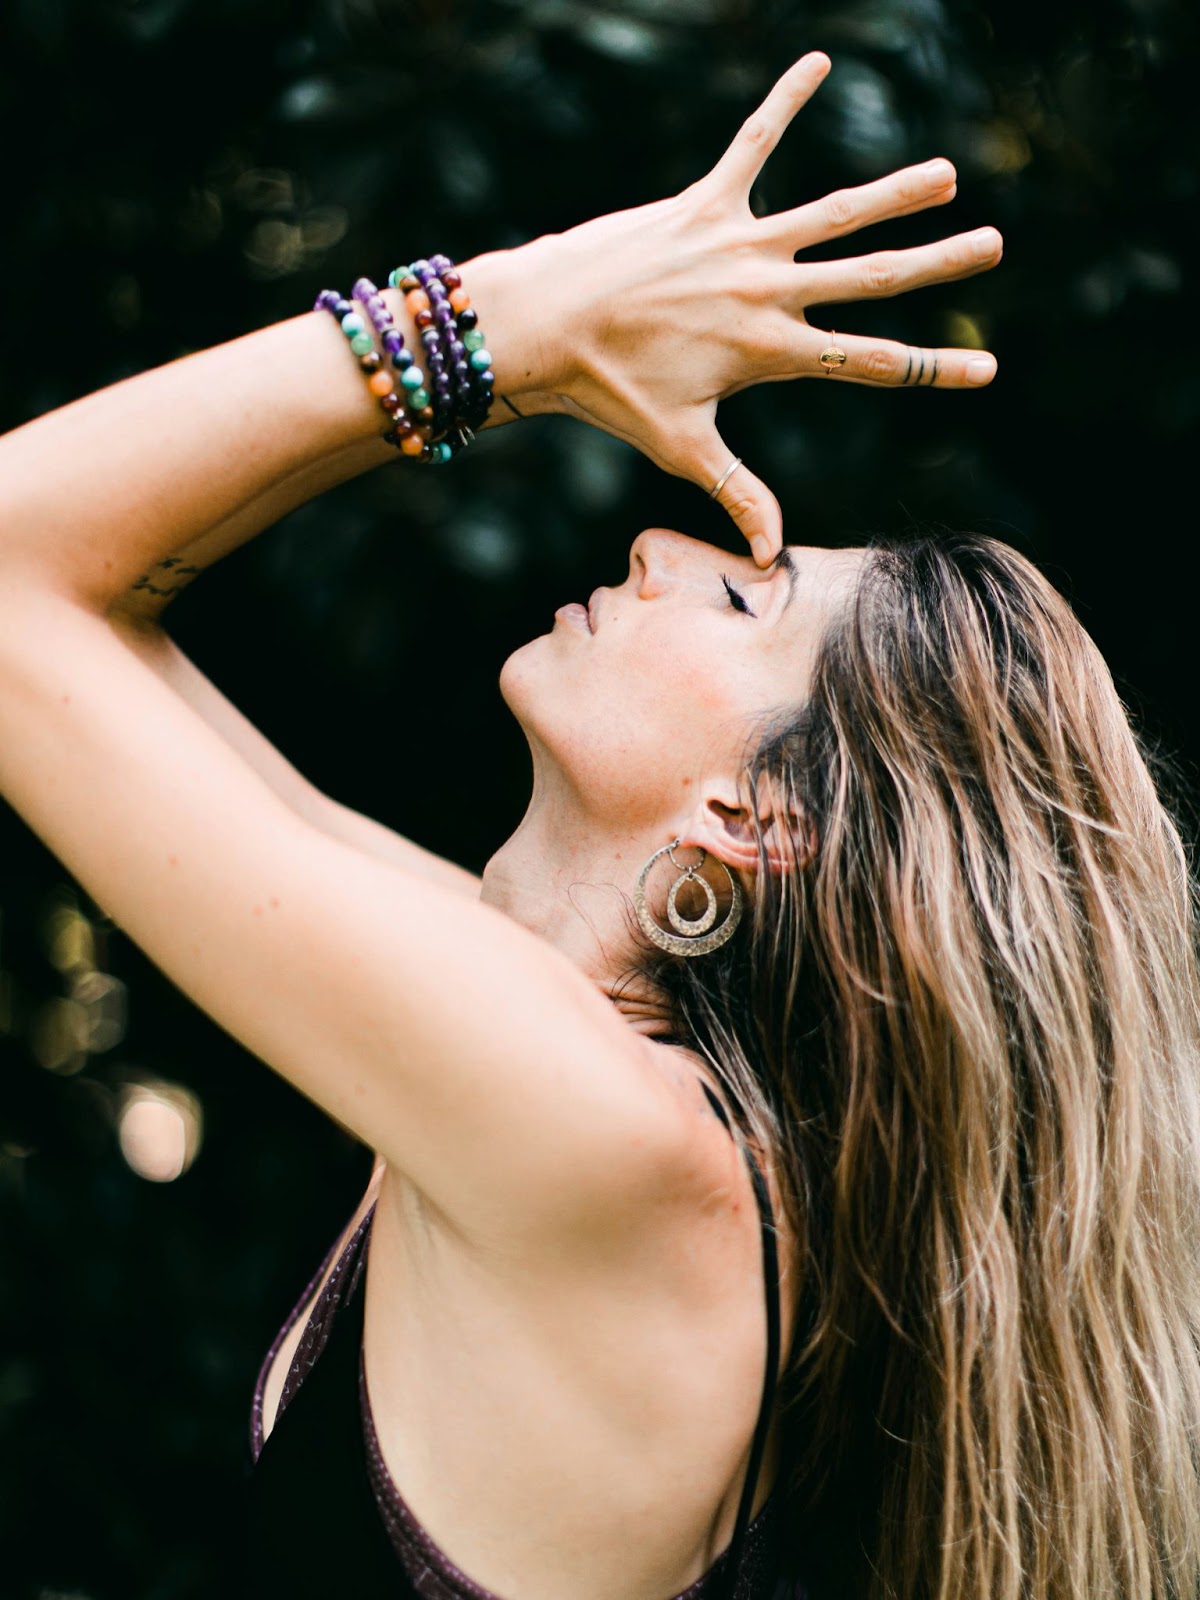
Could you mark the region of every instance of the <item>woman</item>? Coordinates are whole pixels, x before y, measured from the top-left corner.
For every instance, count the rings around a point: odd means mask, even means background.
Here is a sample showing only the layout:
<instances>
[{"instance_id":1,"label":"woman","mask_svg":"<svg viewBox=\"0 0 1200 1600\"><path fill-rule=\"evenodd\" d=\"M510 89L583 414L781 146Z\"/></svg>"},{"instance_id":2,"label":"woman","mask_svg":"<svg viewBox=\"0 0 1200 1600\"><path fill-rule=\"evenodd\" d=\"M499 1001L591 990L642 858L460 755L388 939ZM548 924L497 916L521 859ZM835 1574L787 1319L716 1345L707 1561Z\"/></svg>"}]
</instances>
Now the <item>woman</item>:
<instances>
[{"instance_id":1,"label":"woman","mask_svg":"<svg viewBox=\"0 0 1200 1600\"><path fill-rule=\"evenodd\" d=\"M995 363L979 351L918 351L814 329L808 307L962 277L999 259L995 230L889 254L796 266L797 249L954 196L953 169L939 161L765 220L749 214L750 183L830 63L810 54L786 72L710 174L676 197L468 262L460 273L487 336L498 396L488 426L547 410L584 416L720 498L753 551L734 558L665 529L638 534L625 582L572 607L504 664L501 687L534 752L530 810L479 880L314 793L181 655L154 619L177 584L311 496L386 459L377 410L324 312L313 312L127 381L27 425L0 441L0 785L65 866L197 1004L378 1153L370 1188L265 1361L257 1391L244 1568L248 1593L659 1600L813 1594L1078 1597L1193 1594L1200 1572L1200 1503L1189 1441L1200 1419L1195 962L1187 864L1098 654L1064 603L1026 560L983 538L833 551L782 545L778 503L714 430L717 400L751 383L809 375L884 385L987 383ZM412 345L409 299L383 297Z\"/></svg>"}]
</instances>

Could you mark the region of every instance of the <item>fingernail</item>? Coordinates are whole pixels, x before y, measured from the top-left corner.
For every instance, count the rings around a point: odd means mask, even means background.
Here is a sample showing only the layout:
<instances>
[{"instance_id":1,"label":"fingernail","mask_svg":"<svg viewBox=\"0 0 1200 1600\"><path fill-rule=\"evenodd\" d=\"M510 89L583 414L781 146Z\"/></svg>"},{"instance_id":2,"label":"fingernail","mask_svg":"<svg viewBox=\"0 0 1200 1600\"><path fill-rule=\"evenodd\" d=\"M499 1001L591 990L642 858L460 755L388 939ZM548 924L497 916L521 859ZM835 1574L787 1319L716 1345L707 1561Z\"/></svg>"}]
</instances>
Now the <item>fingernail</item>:
<instances>
[{"instance_id":1,"label":"fingernail","mask_svg":"<svg viewBox=\"0 0 1200 1600\"><path fill-rule=\"evenodd\" d=\"M949 181L954 174L954 170L949 161L943 158L937 158L925 163L923 171L932 179L939 181Z\"/></svg>"},{"instance_id":2,"label":"fingernail","mask_svg":"<svg viewBox=\"0 0 1200 1600\"><path fill-rule=\"evenodd\" d=\"M997 369L995 360L990 357L980 357L969 360L965 369L965 377L967 382L973 384L982 384L991 380Z\"/></svg>"},{"instance_id":3,"label":"fingernail","mask_svg":"<svg viewBox=\"0 0 1200 1600\"><path fill-rule=\"evenodd\" d=\"M973 237L972 244L975 255L979 258L984 258L993 254L997 246L997 237L995 231L991 229L983 229L976 232Z\"/></svg>"},{"instance_id":4,"label":"fingernail","mask_svg":"<svg viewBox=\"0 0 1200 1600\"><path fill-rule=\"evenodd\" d=\"M756 564L765 565L770 558L770 547L766 536L759 535L751 539L751 548Z\"/></svg>"}]
</instances>

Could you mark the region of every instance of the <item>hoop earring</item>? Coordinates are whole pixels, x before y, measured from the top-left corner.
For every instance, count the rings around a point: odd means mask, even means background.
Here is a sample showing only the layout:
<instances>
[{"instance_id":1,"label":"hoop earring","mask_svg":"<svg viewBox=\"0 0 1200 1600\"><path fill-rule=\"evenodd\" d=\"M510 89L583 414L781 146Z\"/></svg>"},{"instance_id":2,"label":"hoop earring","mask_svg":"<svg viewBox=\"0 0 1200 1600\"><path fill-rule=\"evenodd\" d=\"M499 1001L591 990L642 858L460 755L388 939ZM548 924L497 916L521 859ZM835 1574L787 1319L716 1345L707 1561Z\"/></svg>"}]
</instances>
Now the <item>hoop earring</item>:
<instances>
[{"instance_id":1,"label":"hoop earring","mask_svg":"<svg viewBox=\"0 0 1200 1600\"><path fill-rule=\"evenodd\" d=\"M727 866L721 863L730 881L732 899L727 916L719 927L713 928L717 913L717 898L711 886L696 874L707 858L707 853L701 846L701 860L693 866L683 867L675 859L672 851L682 843L679 837L650 856L639 875L634 893L634 907L638 922L644 933L659 948L677 956L692 957L710 953L725 944L738 926L743 910L743 899L739 883ZM670 933L657 926L646 904L645 887L651 869L663 855L667 855L680 874L671 887L667 900L667 918L676 933ZM677 909L677 897L685 883L699 884L706 897L706 908L698 919L686 920Z\"/></svg>"}]
</instances>

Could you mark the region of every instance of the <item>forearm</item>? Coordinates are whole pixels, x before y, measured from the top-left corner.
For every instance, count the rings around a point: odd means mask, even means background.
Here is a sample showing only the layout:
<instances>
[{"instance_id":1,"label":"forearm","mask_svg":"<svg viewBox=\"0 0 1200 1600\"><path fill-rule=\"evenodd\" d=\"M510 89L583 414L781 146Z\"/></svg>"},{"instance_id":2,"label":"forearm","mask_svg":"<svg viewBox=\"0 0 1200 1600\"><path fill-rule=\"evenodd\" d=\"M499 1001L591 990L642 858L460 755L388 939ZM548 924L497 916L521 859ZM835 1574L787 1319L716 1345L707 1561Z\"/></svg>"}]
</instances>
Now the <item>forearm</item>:
<instances>
[{"instance_id":1,"label":"forearm","mask_svg":"<svg viewBox=\"0 0 1200 1600\"><path fill-rule=\"evenodd\" d=\"M111 386L34 420L0 439L0 581L7 587L31 578L105 612L173 557L190 566L212 560L323 489L397 457L381 436L386 422L331 316L325 312L308 312ZM518 250L488 253L461 268L492 352L498 392L512 395L523 411L551 409L546 390L554 382L539 329L537 274L527 264L539 241ZM421 347L398 291L383 291L407 343Z\"/></svg>"},{"instance_id":2,"label":"forearm","mask_svg":"<svg viewBox=\"0 0 1200 1600\"><path fill-rule=\"evenodd\" d=\"M375 442L369 439L346 446L306 465L237 508L222 521L164 557L137 578L131 587L117 596L109 609L112 616L127 615L145 620L159 620L171 600L206 569L285 517L299 506L376 464Z\"/></svg>"}]
</instances>

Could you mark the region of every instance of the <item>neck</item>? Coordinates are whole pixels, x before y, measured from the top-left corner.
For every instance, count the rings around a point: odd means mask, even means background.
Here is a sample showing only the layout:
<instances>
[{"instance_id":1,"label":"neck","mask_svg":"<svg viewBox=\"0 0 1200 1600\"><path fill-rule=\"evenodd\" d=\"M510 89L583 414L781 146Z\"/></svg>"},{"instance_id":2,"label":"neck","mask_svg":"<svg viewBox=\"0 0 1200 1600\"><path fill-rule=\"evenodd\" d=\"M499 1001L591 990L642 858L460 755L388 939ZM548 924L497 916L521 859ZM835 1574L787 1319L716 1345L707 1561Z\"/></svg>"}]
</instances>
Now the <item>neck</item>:
<instances>
[{"instance_id":1,"label":"neck","mask_svg":"<svg viewBox=\"0 0 1200 1600\"><path fill-rule=\"evenodd\" d=\"M519 827L488 861L482 876L481 898L564 952L634 1025L646 1031L660 1016L649 995L636 983L625 984L634 953L629 931L633 893L638 875L647 858L667 840L661 828L629 826L612 829L587 810L566 787L535 783L534 794Z\"/></svg>"}]
</instances>

